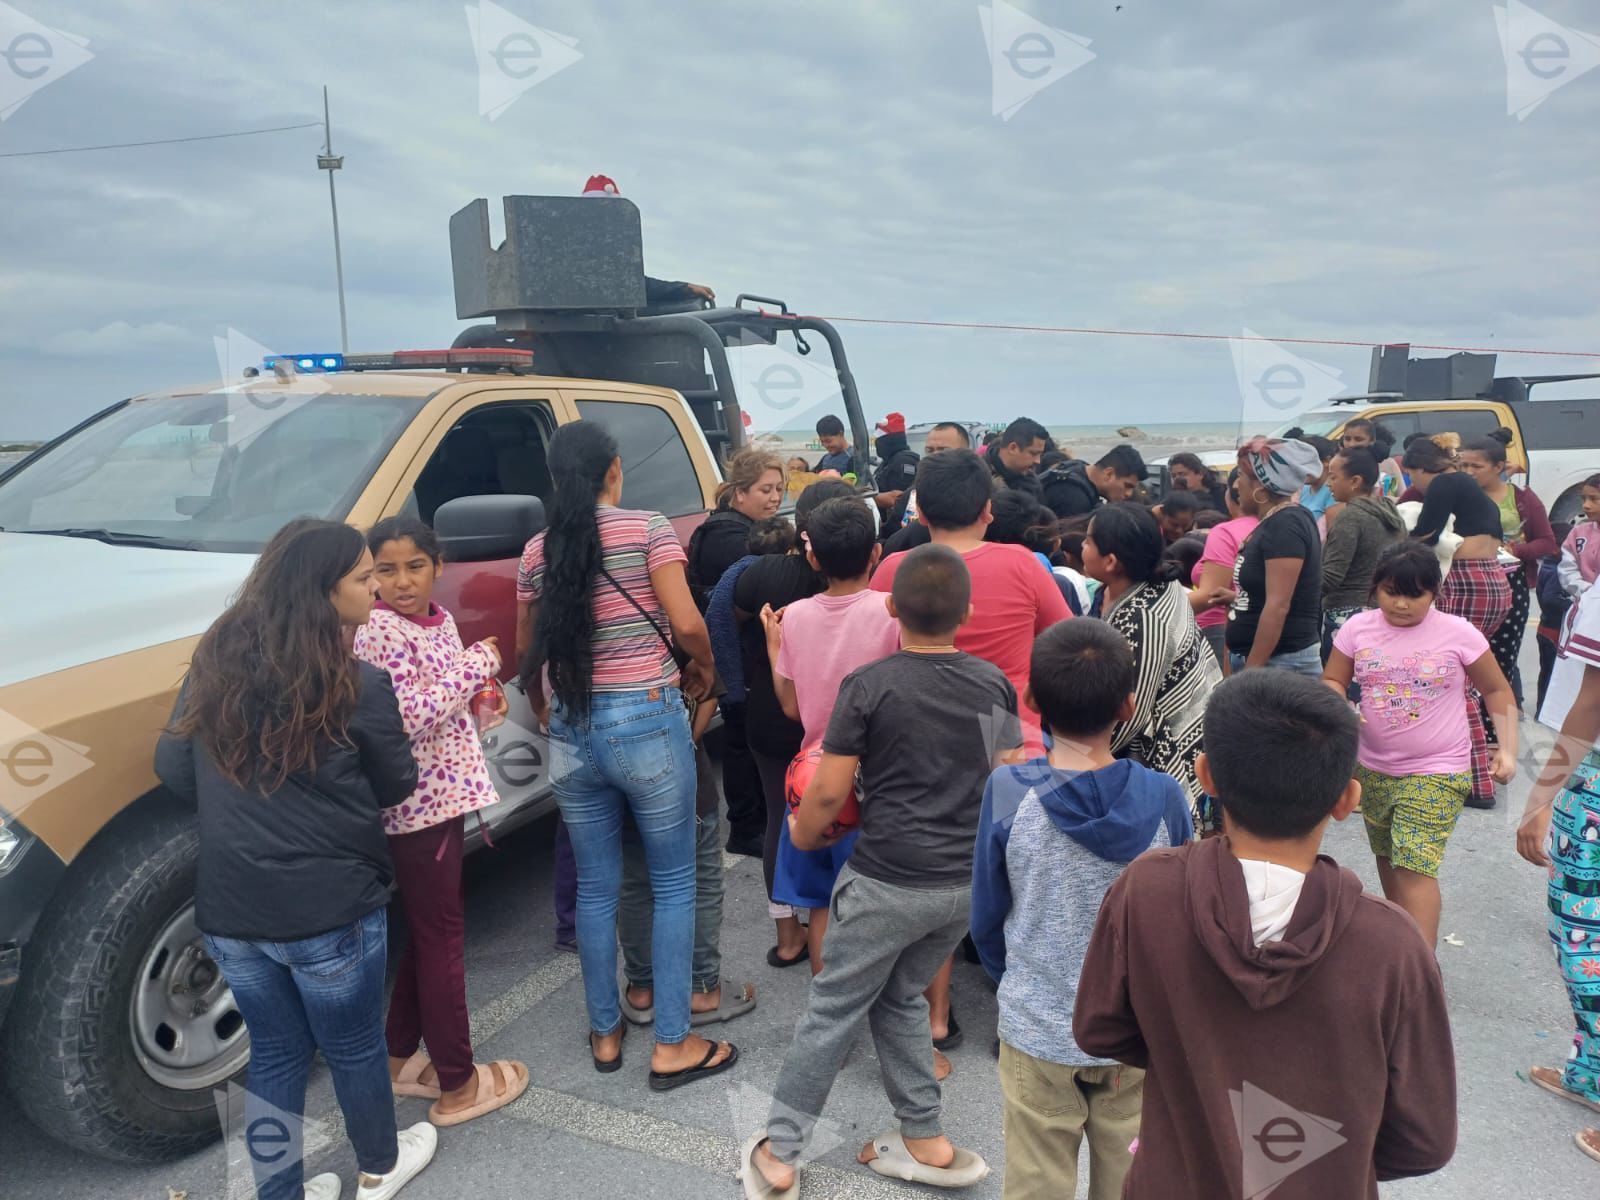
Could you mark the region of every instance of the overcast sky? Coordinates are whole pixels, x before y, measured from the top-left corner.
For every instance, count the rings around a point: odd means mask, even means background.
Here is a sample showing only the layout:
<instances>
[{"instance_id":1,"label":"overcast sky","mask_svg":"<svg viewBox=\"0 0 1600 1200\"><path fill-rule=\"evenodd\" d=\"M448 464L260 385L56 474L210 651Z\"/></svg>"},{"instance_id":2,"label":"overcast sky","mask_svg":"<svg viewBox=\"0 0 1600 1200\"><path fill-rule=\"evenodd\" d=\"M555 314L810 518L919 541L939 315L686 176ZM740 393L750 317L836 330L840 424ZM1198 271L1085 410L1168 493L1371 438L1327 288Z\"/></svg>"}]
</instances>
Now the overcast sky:
<instances>
[{"instance_id":1,"label":"overcast sky","mask_svg":"<svg viewBox=\"0 0 1600 1200\"><path fill-rule=\"evenodd\" d=\"M977 4L958 0L804 3L503 0L514 16L575 40L579 59L487 118L479 114L479 63L460 2L213 4L15 0L26 15L87 40L92 59L35 92L0 125L0 153L255 129L321 117L321 84L331 87L352 349L446 345L456 332L446 229L449 214L476 196L575 192L592 172L611 174L642 211L650 273L785 298L798 309L833 316L1457 343L1600 352L1600 286L1593 219L1600 208L1600 70L1576 78L1594 47L1575 40L1565 83L1522 120L1507 114L1508 73L1489 0L1290 6L1278 3L1022 0L1015 9L1088 41L1095 58L1067 73L1073 44L1039 34L1015 60L1049 83L1003 120ZM120 396L214 375L213 337L233 328L277 350L338 348L326 176L315 168L320 129L247 138L57 156L0 158L0 438L49 436ZM841 325L870 417L895 408L915 419L1033 415L1053 424L1234 420L1242 400L1228 343ZM1358 390L1366 383L1366 350L1298 348ZM1538 14L1600 35L1600 6L1580 0L1538 0ZM1501 370L1600 369L1600 359L1502 358ZM1003 34L1026 32L1025 17L1002 6Z\"/></svg>"}]
</instances>

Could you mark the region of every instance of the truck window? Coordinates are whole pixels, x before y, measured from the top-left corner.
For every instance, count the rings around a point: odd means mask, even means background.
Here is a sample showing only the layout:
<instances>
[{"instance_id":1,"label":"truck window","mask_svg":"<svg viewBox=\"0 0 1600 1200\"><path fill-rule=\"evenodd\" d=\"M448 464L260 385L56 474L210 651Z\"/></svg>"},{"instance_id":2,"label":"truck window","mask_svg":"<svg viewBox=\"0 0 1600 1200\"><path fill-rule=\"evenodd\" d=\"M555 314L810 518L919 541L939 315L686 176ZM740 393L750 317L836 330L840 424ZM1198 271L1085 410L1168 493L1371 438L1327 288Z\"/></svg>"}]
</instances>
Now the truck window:
<instances>
[{"instance_id":1,"label":"truck window","mask_svg":"<svg viewBox=\"0 0 1600 1200\"><path fill-rule=\"evenodd\" d=\"M1439 410L1419 410L1416 414L1421 432L1427 435L1449 432L1459 435L1463 445L1483 438L1503 424L1498 414L1491 410L1469 409L1455 410L1443 409Z\"/></svg>"},{"instance_id":2,"label":"truck window","mask_svg":"<svg viewBox=\"0 0 1600 1200\"><path fill-rule=\"evenodd\" d=\"M590 400L577 401L580 418L600 421L617 441L624 474L623 503L630 508L643 509L674 517L705 510L704 499L694 462L675 422L663 408L643 403Z\"/></svg>"},{"instance_id":3,"label":"truck window","mask_svg":"<svg viewBox=\"0 0 1600 1200\"><path fill-rule=\"evenodd\" d=\"M553 486L546 456L546 442L555 425L550 407L535 401L487 405L466 415L450 429L420 473L405 506L430 524L439 505L464 496L508 494L532 495L548 501Z\"/></svg>"},{"instance_id":4,"label":"truck window","mask_svg":"<svg viewBox=\"0 0 1600 1200\"><path fill-rule=\"evenodd\" d=\"M420 399L283 389L268 384L201 395L151 397L120 406L0 483L0 527L16 532L74 528L103 529L115 534L168 538L206 550L256 553L285 522L305 514L340 521L422 403Z\"/></svg>"}]
</instances>

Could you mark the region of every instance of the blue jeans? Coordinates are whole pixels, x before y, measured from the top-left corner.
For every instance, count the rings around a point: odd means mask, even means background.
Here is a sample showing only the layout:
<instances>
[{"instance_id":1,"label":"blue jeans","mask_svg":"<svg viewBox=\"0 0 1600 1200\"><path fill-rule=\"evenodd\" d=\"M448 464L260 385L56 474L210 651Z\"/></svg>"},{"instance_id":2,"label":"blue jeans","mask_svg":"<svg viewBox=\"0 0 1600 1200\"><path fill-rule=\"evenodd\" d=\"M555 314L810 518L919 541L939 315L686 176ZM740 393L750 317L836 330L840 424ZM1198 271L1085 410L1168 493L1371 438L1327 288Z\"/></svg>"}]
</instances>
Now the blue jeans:
<instances>
[{"instance_id":1,"label":"blue jeans","mask_svg":"<svg viewBox=\"0 0 1600 1200\"><path fill-rule=\"evenodd\" d=\"M622 820L625 807L631 813L643 846L655 902L652 950L656 1013L655 1041L681 1043L690 1033L691 964L695 922L696 762L686 712L678 688L593 694L588 721L575 724L559 705L552 711L550 727L555 792L573 848L578 873L576 932L590 1026L599 1035L614 1032L621 1022L616 973L617 951L616 920L622 873Z\"/></svg>"},{"instance_id":2,"label":"blue jeans","mask_svg":"<svg viewBox=\"0 0 1600 1200\"><path fill-rule=\"evenodd\" d=\"M1322 678L1323 670L1320 644L1314 643L1302 649L1273 655L1265 665L1270 669L1291 671L1318 680ZM1245 669L1246 656L1230 650L1230 672L1236 674Z\"/></svg>"},{"instance_id":3,"label":"blue jeans","mask_svg":"<svg viewBox=\"0 0 1600 1200\"><path fill-rule=\"evenodd\" d=\"M309 938L286 942L205 936L205 944L231 988L250 1035L251 1054L246 1087L244 1140L260 1200L300 1200L304 1192L303 1119L306 1084L314 1052L320 1050L330 1070L360 1171L381 1175L394 1169L397 1161L396 1121L383 1026L387 928L386 910L381 908L352 923Z\"/></svg>"}]
</instances>

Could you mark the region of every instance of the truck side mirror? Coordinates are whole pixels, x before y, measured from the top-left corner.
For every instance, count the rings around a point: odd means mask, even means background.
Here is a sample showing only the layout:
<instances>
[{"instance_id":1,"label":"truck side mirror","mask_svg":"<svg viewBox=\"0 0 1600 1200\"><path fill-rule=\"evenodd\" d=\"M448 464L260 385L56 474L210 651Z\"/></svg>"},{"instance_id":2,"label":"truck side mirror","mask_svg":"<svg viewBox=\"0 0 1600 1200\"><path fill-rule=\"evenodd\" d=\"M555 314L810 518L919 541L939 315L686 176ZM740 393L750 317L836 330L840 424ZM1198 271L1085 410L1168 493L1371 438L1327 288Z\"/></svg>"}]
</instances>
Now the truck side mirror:
<instances>
[{"instance_id":1,"label":"truck side mirror","mask_svg":"<svg viewBox=\"0 0 1600 1200\"><path fill-rule=\"evenodd\" d=\"M434 515L433 525L441 541L446 561L475 562L520 557L526 542L545 528L546 520L543 502L537 497L518 495L480 495L457 498L440 505Z\"/></svg>"}]
</instances>

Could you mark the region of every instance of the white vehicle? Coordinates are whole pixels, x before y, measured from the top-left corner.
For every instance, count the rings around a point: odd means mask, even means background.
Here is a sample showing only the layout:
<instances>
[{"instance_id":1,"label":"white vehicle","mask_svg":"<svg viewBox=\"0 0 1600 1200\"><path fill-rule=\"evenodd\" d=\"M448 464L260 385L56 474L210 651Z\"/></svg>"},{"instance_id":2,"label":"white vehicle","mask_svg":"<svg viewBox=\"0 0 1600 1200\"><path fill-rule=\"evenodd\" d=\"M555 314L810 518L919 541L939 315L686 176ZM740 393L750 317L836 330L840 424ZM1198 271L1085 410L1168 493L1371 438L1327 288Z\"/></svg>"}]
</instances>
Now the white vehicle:
<instances>
[{"instance_id":1,"label":"white vehicle","mask_svg":"<svg viewBox=\"0 0 1600 1200\"><path fill-rule=\"evenodd\" d=\"M1378 421L1391 436L1397 454L1408 435L1454 433L1465 443L1477 440L1504 426L1514 434L1506 454L1511 473L1522 475L1549 512L1552 524L1572 523L1580 509L1582 481L1600 471L1600 399L1531 399L1537 386L1600 378L1600 374L1492 377L1495 355L1457 354L1434 360L1406 359L1407 346L1375 347L1368 393L1333 399L1268 433L1280 437L1291 428L1337 441L1346 424L1358 416ZM1232 450L1198 452L1203 464L1225 473L1236 460ZM1168 458L1149 462L1152 491L1165 493Z\"/></svg>"}]
</instances>

